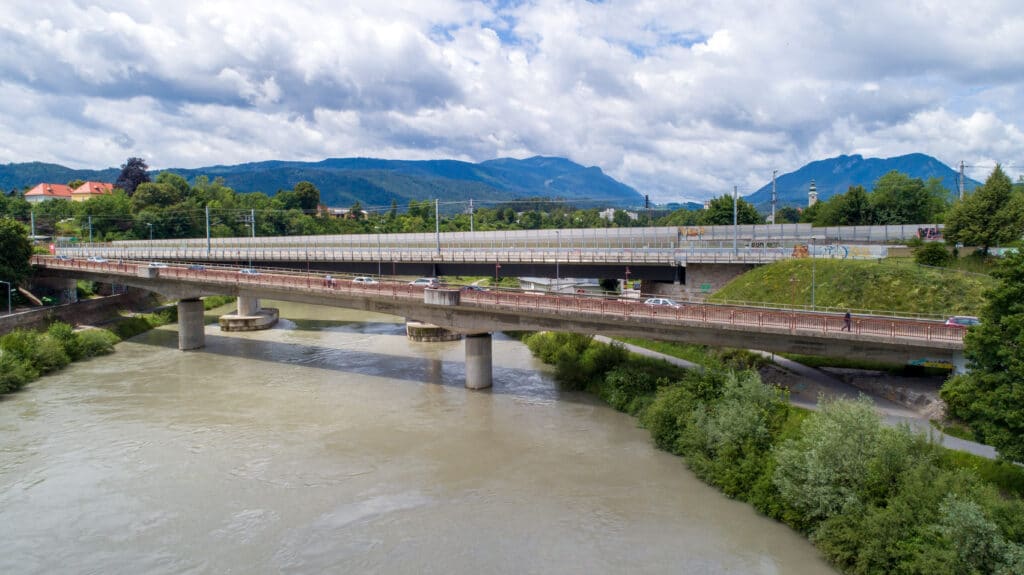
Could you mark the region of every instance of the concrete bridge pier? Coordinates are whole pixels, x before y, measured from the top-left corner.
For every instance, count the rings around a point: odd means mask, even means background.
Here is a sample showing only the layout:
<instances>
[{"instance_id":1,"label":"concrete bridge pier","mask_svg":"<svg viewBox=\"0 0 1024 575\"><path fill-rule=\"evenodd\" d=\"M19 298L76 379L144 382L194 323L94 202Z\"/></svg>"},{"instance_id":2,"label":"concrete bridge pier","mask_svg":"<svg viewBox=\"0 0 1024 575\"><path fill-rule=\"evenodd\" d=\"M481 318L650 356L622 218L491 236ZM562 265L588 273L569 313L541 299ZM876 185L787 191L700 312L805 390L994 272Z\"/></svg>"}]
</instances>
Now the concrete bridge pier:
<instances>
[{"instance_id":1,"label":"concrete bridge pier","mask_svg":"<svg viewBox=\"0 0 1024 575\"><path fill-rule=\"evenodd\" d=\"M177 306L178 316L179 350L190 350L205 347L204 322L204 309L203 302L197 298L179 300Z\"/></svg>"},{"instance_id":2,"label":"concrete bridge pier","mask_svg":"<svg viewBox=\"0 0 1024 575\"><path fill-rule=\"evenodd\" d=\"M469 389L483 389L491 387L493 383L492 364L492 335L488 333L479 333L477 334L466 334L465 339L465 387Z\"/></svg>"},{"instance_id":3,"label":"concrete bridge pier","mask_svg":"<svg viewBox=\"0 0 1024 575\"><path fill-rule=\"evenodd\" d=\"M242 316L252 316L257 315L260 309L260 302L258 297L250 296L240 296L237 297L237 315Z\"/></svg>"}]
</instances>

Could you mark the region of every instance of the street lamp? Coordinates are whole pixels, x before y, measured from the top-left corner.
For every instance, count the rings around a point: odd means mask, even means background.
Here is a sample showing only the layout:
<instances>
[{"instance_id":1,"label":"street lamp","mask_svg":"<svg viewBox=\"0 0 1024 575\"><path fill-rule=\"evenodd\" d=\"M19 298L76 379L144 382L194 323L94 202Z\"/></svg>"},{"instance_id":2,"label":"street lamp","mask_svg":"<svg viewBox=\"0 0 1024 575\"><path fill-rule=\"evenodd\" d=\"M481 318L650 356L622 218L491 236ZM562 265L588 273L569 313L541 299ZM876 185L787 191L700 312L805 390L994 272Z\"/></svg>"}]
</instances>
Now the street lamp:
<instances>
[{"instance_id":1,"label":"street lamp","mask_svg":"<svg viewBox=\"0 0 1024 575\"><path fill-rule=\"evenodd\" d=\"M12 311L11 304L11 295L12 287L11 283L4 281L0 280L0 284L1 282L7 286L7 296L8 310L7 315L11 315Z\"/></svg>"},{"instance_id":2,"label":"street lamp","mask_svg":"<svg viewBox=\"0 0 1024 575\"><path fill-rule=\"evenodd\" d=\"M147 223L147 225L149 228L149 238L152 242L153 238L153 224L151 223Z\"/></svg>"},{"instance_id":3,"label":"street lamp","mask_svg":"<svg viewBox=\"0 0 1024 575\"><path fill-rule=\"evenodd\" d=\"M382 274L381 273L381 259L382 261L381 252L381 244L380 229L380 225L374 227L377 235L378 258L378 278L380 278Z\"/></svg>"}]
</instances>

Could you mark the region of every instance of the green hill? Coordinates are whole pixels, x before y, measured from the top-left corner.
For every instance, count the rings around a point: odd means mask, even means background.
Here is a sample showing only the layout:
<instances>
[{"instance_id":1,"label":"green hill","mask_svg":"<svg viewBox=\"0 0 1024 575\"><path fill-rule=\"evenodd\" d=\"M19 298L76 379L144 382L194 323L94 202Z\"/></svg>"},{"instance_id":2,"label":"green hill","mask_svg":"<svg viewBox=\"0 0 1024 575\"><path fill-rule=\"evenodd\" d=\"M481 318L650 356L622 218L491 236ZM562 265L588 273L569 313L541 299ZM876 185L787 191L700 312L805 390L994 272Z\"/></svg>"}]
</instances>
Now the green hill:
<instances>
[{"instance_id":1,"label":"green hill","mask_svg":"<svg viewBox=\"0 0 1024 575\"><path fill-rule=\"evenodd\" d=\"M813 264L816 309L839 312L849 309L855 312L896 312L940 317L957 314L977 315L984 302L983 292L994 284L992 277L941 268L922 267L906 260L885 259L881 261L817 259ZM809 308L811 304L812 274L812 261L808 259L783 261L759 267L736 278L708 299L714 302L737 302L770 303Z\"/></svg>"}]
</instances>

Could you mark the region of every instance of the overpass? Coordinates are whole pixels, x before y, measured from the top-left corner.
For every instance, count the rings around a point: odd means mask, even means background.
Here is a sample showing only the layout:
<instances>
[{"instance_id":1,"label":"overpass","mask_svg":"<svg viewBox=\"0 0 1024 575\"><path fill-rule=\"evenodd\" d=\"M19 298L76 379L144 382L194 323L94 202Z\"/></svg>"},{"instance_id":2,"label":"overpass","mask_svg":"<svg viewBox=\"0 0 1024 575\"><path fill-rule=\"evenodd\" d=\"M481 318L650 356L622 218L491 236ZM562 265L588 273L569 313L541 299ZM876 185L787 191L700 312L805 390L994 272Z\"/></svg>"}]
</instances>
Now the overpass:
<instances>
[{"instance_id":1,"label":"overpass","mask_svg":"<svg viewBox=\"0 0 1024 575\"><path fill-rule=\"evenodd\" d=\"M462 232L427 234L364 234L321 236L216 238L121 241L99 244L56 244L56 253L72 257L100 256L108 259L214 263L252 267L270 267L377 275L456 275L564 278L621 278L689 286L718 287L753 266L793 257L876 259L887 255L885 242L914 236L917 226L867 226L813 229L807 224L729 226L617 228Z\"/></svg>"},{"instance_id":2,"label":"overpass","mask_svg":"<svg viewBox=\"0 0 1024 575\"><path fill-rule=\"evenodd\" d=\"M903 363L924 358L952 363L963 369L963 328L919 319L871 316L856 317L850 331L843 331L843 317L832 314L695 303L677 308L646 305L639 301L575 294L556 294L498 290L484 291L433 290L398 282L361 284L345 281L327 283L321 274L283 271L242 274L236 269L213 267L192 270L185 266L151 267L142 261L96 262L36 256L32 260L42 276L71 279L82 279L139 287L179 300L179 349L192 349L204 346L202 305L198 298L205 295L237 295L240 312L258 307L258 298L262 298L373 311L429 323L466 335L467 387L477 388L490 386L490 334L495 331L557 331L664 340L723 347L754 348L774 352L828 356L869 357L876 360Z\"/></svg>"}]
</instances>

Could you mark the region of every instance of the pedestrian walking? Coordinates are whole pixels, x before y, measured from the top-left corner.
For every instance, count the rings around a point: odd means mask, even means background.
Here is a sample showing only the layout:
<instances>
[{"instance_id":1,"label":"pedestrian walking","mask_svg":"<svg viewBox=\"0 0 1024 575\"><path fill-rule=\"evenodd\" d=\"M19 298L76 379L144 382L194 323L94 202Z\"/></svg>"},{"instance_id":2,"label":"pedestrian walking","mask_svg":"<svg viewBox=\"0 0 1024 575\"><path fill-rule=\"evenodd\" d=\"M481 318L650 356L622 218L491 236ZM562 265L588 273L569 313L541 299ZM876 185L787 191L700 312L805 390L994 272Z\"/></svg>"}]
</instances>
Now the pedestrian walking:
<instances>
[{"instance_id":1,"label":"pedestrian walking","mask_svg":"<svg viewBox=\"0 0 1024 575\"><path fill-rule=\"evenodd\" d=\"M847 311L844 317L844 322L842 330L847 331L851 331L852 317L850 311Z\"/></svg>"}]
</instances>

